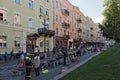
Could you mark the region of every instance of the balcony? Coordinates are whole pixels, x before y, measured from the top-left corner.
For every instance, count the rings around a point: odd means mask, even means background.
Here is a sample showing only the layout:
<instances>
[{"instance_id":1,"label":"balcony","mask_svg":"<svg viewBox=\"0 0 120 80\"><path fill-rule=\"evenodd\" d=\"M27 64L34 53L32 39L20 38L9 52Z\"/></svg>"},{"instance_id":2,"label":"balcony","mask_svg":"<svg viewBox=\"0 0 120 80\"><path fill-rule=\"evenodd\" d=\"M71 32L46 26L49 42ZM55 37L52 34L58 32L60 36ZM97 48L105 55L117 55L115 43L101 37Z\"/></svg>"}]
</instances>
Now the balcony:
<instances>
[{"instance_id":1,"label":"balcony","mask_svg":"<svg viewBox=\"0 0 120 80\"><path fill-rule=\"evenodd\" d=\"M62 25L62 27L66 29L70 28L70 24L65 22L63 22Z\"/></svg>"},{"instance_id":2,"label":"balcony","mask_svg":"<svg viewBox=\"0 0 120 80\"><path fill-rule=\"evenodd\" d=\"M83 21L79 18L78 17L76 21L79 23L81 23Z\"/></svg>"},{"instance_id":3,"label":"balcony","mask_svg":"<svg viewBox=\"0 0 120 80\"><path fill-rule=\"evenodd\" d=\"M69 16L69 11L66 9L62 9L62 14L68 16Z\"/></svg>"},{"instance_id":4,"label":"balcony","mask_svg":"<svg viewBox=\"0 0 120 80\"><path fill-rule=\"evenodd\" d=\"M77 32L80 33L82 32L82 29L81 28L77 28Z\"/></svg>"},{"instance_id":5,"label":"balcony","mask_svg":"<svg viewBox=\"0 0 120 80\"><path fill-rule=\"evenodd\" d=\"M46 28L39 28L38 30L38 34L41 35L43 35L51 37L55 35L55 31L54 30L50 30Z\"/></svg>"},{"instance_id":6,"label":"balcony","mask_svg":"<svg viewBox=\"0 0 120 80\"><path fill-rule=\"evenodd\" d=\"M70 35L63 35L63 39L70 39Z\"/></svg>"}]
</instances>

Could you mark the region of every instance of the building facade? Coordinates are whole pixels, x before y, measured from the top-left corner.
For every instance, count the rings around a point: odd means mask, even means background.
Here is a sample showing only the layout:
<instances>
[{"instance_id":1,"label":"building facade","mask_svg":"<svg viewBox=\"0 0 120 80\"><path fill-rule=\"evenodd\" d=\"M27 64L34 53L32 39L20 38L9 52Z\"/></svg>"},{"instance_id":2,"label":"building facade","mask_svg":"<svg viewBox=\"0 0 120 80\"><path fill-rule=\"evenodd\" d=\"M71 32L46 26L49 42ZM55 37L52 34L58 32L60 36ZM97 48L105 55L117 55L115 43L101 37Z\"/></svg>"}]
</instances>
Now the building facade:
<instances>
[{"instance_id":1,"label":"building facade","mask_svg":"<svg viewBox=\"0 0 120 80\"><path fill-rule=\"evenodd\" d=\"M40 15L41 5L43 10L43 13L44 11L45 15L48 15L49 21L46 21L44 27L45 25L45 28L47 23L47 28L52 30L53 28L52 18L53 16L52 12L53 12L52 4L52 0L40 0L42 1L36 0L2 0L0 3L0 49L1 53L5 51L9 52L13 49L16 53L17 52L20 50L26 52L34 52L36 47L37 47L38 50L43 51L44 51L45 48L43 48L44 45L51 50L53 46L52 43L53 38L51 37L47 37L51 34L46 35L46 41L44 38L44 33L41 35L40 31L43 26L42 21L44 20L39 17ZM40 43L44 41L45 41L43 45L43 43ZM45 6L42 6L43 4ZM45 20L47 20L46 18Z\"/></svg>"},{"instance_id":2,"label":"building facade","mask_svg":"<svg viewBox=\"0 0 120 80\"><path fill-rule=\"evenodd\" d=\"M84 15L79 9L79 8L73 5L67 0L53 0L53 11L54 9L53 14L54 18L53 23L55 24L53 24L55 32L54 41L54 46L57 46L59 48L62 46L67 46L67 48L70 48L68 49L75 47L73 46L78 46L84 44L82 43L93 42L99 41L98 38L98 30L95 24L92 20L92 19Z\"/></svg>"},{"instance_id":3,"label":"building facade","mask_svg":"<svg viewBox=\"0 0 120 80\"><path fill-rule=\"evenodd\" d=\"M68 47L69 46L68 43L72 46L72 42L71 44L70 40L73 41L72 38L72 5L66 0L62 1L64 0L53 0L53 8L54 12L53 10L54 18L53 17L54 25L53 23L55 32L54 41L54 46L58 46L56 47L59 48L63 46L67 46Z\"/></svg>"}]
</instances>

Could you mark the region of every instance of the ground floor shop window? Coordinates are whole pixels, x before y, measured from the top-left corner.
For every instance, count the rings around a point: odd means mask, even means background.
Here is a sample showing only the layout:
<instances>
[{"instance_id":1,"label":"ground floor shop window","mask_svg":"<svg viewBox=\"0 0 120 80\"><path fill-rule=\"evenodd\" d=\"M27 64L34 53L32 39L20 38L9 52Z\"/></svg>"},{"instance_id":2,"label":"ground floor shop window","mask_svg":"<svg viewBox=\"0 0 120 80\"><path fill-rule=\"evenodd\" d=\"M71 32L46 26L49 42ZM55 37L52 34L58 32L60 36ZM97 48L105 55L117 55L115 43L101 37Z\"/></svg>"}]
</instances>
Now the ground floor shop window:
<instances>
[{"instance_id":1,"label":"ground floor shop window","mask_svg":"<svg viewBox=\"0 0 120 80\"><path fill-rule=\"evenodd\" d=\"M7 37L5 36L1 36L0 34L0 47L7 47Z\"/></svg>"}]
</instances>

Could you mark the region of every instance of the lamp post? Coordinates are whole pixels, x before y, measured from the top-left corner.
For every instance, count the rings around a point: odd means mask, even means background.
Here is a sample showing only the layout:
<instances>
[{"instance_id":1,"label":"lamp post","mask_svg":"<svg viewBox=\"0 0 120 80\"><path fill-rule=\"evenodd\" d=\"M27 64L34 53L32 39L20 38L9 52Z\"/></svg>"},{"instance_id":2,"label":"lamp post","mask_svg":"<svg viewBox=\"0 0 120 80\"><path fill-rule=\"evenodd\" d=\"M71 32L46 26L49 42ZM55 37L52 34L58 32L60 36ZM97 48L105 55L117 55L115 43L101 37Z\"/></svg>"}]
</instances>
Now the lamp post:
<instances>
[{"instance_id":1,"label":"lamp post","mask_svg":"<svg viewBox=\"0 0 120 80\"><path fill-rule=\"evenodd\" d=\"M43 30L44 34L44 50L45 58L47 58L46 47L46 21L47 17L46 19L47 15L43 13L41 14L40 14L39 18L40 16L40 20L43 16L43 22L44 20L43 24L44 26Z\"/></svg>"}]
</instances>

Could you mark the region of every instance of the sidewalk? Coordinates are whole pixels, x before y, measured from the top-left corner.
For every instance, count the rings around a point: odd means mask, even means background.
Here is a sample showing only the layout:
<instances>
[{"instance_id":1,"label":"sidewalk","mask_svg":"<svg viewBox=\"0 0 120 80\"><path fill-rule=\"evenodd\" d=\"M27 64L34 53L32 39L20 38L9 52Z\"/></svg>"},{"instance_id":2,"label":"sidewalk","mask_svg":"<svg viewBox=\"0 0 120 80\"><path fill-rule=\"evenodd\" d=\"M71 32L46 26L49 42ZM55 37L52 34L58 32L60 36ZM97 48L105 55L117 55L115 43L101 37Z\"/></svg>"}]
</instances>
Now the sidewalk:
<instances>
[{"instance_id":1,"label":"sidewalk","mask_svg":"<svg viewBox=\"0 0 120 80\"><path fill-rule=\"evenodd\" d=\"M54 67L52 66L53 67L49 67L49 72L45 74L40 74L40 76L36 77L34 71L32 74L32 79L30 80L57 80L67 74L72 71L78 67L82 65L91 59L95 56L99 54L100 53L93 53L89 54L83 55L79 57L78 56L78 61L71 63L73 62L68 62L68 66L58 65ZM24 74L20 76L13 76L11 71L14 69L14 65L16 64L14 60L11 66L11 63L2 65L1 67L0 65L0 80L24 80L24 78L25 74ZM6 67L8 69L1 70Z\"/></svg>"},{"instance_id":2,"label":"sidewalk","mask_svg":"<svg viewBox=\"0 0 120 80\"><path fill-rule=\"evenodd\" d=\"M100 53L95 53L97 54L94 54L87 58L82 61L79 62L79 63L72 67L63 72L63 73L56 76L52 79L50 80L57 80L68 74L70 72L74 70L84 64L90 60L94 57L98 55Z\"/></svg>"},{"instance_id":3,"label":"sidewalk","mask_svg":"<svg viewBox=\"0 0 120 80\"><path fill-rule=\"evenodd\" d=\"M93 53L89 54L83 55L78 58L79 60L77 62L69 63L68 62L69 66L66 66L60 65L56 67L51 69L50 71L49 69L49 73L40 75L40 77L36 78L36 77L31 80L57 80L67 74L75 69L88 61L100 53ZM61 72L62 72L62 73L61 74Z\"/></svg>"}]
</instances>

